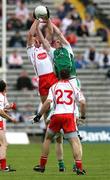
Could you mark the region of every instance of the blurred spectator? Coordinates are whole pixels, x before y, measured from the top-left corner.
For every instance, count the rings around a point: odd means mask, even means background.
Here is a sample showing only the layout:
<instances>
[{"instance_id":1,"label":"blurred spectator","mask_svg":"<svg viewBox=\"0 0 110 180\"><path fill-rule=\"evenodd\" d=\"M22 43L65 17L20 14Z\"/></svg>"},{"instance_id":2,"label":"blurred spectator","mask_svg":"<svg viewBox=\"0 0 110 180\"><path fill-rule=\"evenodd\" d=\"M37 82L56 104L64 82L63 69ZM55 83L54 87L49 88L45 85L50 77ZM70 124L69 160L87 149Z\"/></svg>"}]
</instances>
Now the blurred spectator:
<instances>
[{"instance_id":1,"label":"blurred spectator","mask_svg":"<svg viewBox=\"0 0 110 180\"><path fill-rule=\"evenodd\" d=\"M20 31L16 31L15 35L13 35L9 41L9 47L25 47L26 45L26 43L23 39L19 32Z\"/></svg>"},{"instance_id":2,"label":"blurred spectator","mask_svg":"<svg viewBox=\"0 0 110 180\"><path fill-rule=\"evenodd\" d=\"M79 13L75 7L74 7L71 12L71 17L73 21L78 21L80 24L82 20Z\"/></svg>"},{"instance_id":3,"label":"blurred spectator","mask_svg":"<svg viewBox=\"0 0 110 180\"><path fill-rule=\"evenodd\" d=\"M68 27L72 22L71 15L71 13L68 13L66 17L62 20L61 25L61 31L65 34Z\"/></svg>"},{"instance_id":4,"label":"blurred spectator","mask_svg":"<svg viewBox=\"0 0 110 180\"><path fill-rule=\"evenodd\" d=\"M2 53L0 49L0 68L2 65Z\"/></svg>"},{"instance_id":5,"label":"blurred spectator","mask_svg":"<svg viewBox=\"0 0 110 180\"><path fill-rule=\"evenodd\" d=\"M86 37L84 36L89 36L89 34L87 26L86 25L84 20L82 24L82 20L79 14L78 14L76 9L74 8L71 15L72 20L72 24L71 22L70 26L68 26L67 31L75 32L77 35L82 37L82 36Z\"/></svg>"},{"instance_id":6,"label":"blurred spectator","mask_svg":"<svg viewBox=\"0 0 110 180\"><path fill-rule=\"evenodd\" d=\"M23 0L18 0L20 1L16 2L16 10L12 15L8 17L7 22L7 30L19 30L17 29L25 30L27 29L27 25L29 25L26 23L29 23L32 16L32 15L30 16L29 12L25 4L25 1Z\"/></svg>"},{"instance_id":7,"label":"blurred spectator","mask_svg":"<svg viewBox=\"0 0 110 180\"><path fill-rule=\"evenodd\" d=\"M76 35L73 33L69 33L65 35L65 36L67 40L71 45L72 46L73 46L77 43L78 39Z\"/></svg>"},{"instance_id":8,"label":"blurred spectator","mask_svg":"<svg viewBox=\"0 0 110 180\"><path fill-rule=\"evenodd\" d=\"M74 33L73 32L79 36L82 36L81 30L82 32L81 27L81 23L80 22L76 20L72 20L72 23L68 26L67 31L68 32Z\"/></svg>"},{"instance_id":9,"label":"blurred spectator","mask_svg":"<svg viewBox=\"0 0 110 180\"><path fill-rule=\"evenodd\" d=\"M16 88L18 90L33 90L33 87L32 82L29 76L28 75L27 71L24 70L22 71L21 72L18 78L17 77Z\"/></svg>"},{"instance_id":10,"label":"blurred spectator","mask_svg":"<svg viewBox=\"0 0 110 180\"><path fill-rule=\"evenodd\" d=\"M25 26L26 30L30 29L31 26L34 20L32 12L31 14L30 12L29 17L26 22L26 28Z\"/></svg>"},{"instance_id":11,"label":"blurred spectator","mask_svg":"<svg viewBox=\"0 0 110 180\"><path fill-rule=\"evenodd\" d=\"M20 123L24 122L24 119L22 114L16 109L16 110L11 111L9 114L14 118L15 118L18 123ZM10 121L9 120L9 122L10 122Z\"/></svg>"},{"instance_id":12,"label":"blurred spectator","mask_svg":"<svg viewBox=\"0 0 110 180\"><path fill-rule=\"evenodd\" d=\"M23 62L23 60L20 54L15 50L12 52L13 53L9 55L8 60L8 66L10 69L14 68L18 68L16 69L21 68L22 68Z\"/></svg>"},{"instance_id":13,"label":"blurred spectator","mask_svg":"<svg viewBox=\"0 0 110 180\"><path fill-rule=\"evenodd\" d=\"M109 37L108 33L108 29L104 28L98 28L97 31L96 35L101 37L103 42L104 42L108 41L108 37Z\"/></svg>"},{"instance_id":14,"label":"blurred spectator","mask_svg":"<svg viewBox=\"0 0 110 180\"><path fill-rule=\"evenodd\" d=\"M2 0L0 0L0 20L2 17Z\"/></svg>"},{"instance_id":15,"label":"blurred spectator","mask_svg":"<svg viewBox=\"0 0 110 180\"><path fill-rule=\"evenodd\" d=\"M84 55L84 59L87 63L89 68L97 68L97 66L99 59L99 53L97 53L95 47L94 46L90 46L90 48L85 51Z\"/></svg>"},{"instance_id":16,"label":"blurred spectator","mask_svg":"<svg viewBox=\"0 0 110 180\"><path fill-rule=\"evenodd\" d=\"M78 54L75 59L76 61L75 60L76 68L77 69L79 69L86 68L88 63L86 62L81 54Z\"/></svg>"},{"instance_id":17,"label":"blurred spectator","mask_svg":"<svg viewBox=\"0 0 110 180\"><path fill-rule=\"evenodd\" d=\"M12 15L10 15L12 16L7 19L7 30L11 31L12 30L18 31L16 30L20 29L23 30L24 27L23 26L20 20L18 18L17 20L14 14Z\"/></svg>"},{"instance_id":18,"label":"blurred spectator","mask_svg":"<svg viewBox=\"0 0 110 180\"><path fill-rule=\"evenodd\" d=\"M25 28L25 26L27 21L29 17L29 11L27 7L26 6L25 2L22 0L17 4L17 6L15 11L15 15L16 19L18 19Z\"/></svg>"},{"instance_id":19,"label":"blurred spectator","mask_svg":"<svg viewBox=\"0 0 110 180\"><path fill-rule=\"evenodd\" d=\"M98 64L99 68L109 68L110 66L110 54L108 50L105 50L100 54Z\"/></svg>"},{"instance_id":20,"label":"blurred spectator","mask_svg":"<svg viewBox=\"0 0 110 180\"><path fill-rule=\"evenodd\" d=\"M86 28L87 31L89 36L97 34L96 33L95 29L95 25L94 21L90 15L91 14L87 14L86 13L85 18L82 23L82 25L85 29Z\"/></svg>"},{"instance_id":21,"label":"blurred spectator","mask_svg":"<svg viewBox=\"0 0 110 180\"><path fill-rule=\"evenodd\" d=\"M54 17L53 19L52 17L52 22L58 27L60 28L61 22L61 21L58 17Z\"/></svg>"},{"instance_id":22,"label":"blurred spectator","mask_svg":"<svg viewBox=\"0 0 110 180\"><path fill-rule=\"evenodd\" d=\"M86 12L88 15L89 13L91 17L92 17L93 19L96 14L96 3L95 3L91 0L90 0L88 5L86 7Z\"/></svg>"},{"instance_id":23,"label":"blurred spectator","mask_svg":"<svg viewBox=\"0 0 110 180\"><path fill-rule=\"evenodd\" d=\"M64 7L65 6L62 5L58 6L56 14L57 17L61 20L66 16L66 12L64 11Z\"/></svg>"},{"instance_id":24,"label":"blurred spectator","mask_svg":"<svg viewBox=\"0 0 110 180\"><path fill-rule=\"evenodd\" d=\"M64 0L62 4L61 5L57 5L57 9L56 13L57 17L61 20L66 17L67 14L70 13L73 8L73 6L70 1L71 0Z\"/></svg>"},{"instance_id":25,"label":"blurred spectator","mask_svg":"<svg viewBox=\"0 0 110 180\"><path fill-rule=\"evenodd\" d=\"M72 3L71 4L70 0L64 0L63 4L62 4L64 7L64 11L66 14L71 11L74 7Z\"/></svg>"}]
</instances>

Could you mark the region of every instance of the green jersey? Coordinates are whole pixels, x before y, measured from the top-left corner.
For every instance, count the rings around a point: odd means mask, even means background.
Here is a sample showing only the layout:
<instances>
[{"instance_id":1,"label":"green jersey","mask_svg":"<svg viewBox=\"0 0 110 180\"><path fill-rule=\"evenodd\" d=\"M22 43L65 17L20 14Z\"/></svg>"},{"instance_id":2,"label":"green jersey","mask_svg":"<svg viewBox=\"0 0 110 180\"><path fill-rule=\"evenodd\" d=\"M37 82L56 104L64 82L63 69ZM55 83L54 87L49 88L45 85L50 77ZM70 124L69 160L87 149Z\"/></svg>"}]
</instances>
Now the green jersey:
<instances>
[{"instance_id":1,"label":"green jersey","mask_svg":"<svg viewBox=\"0 0 110 180\"><path fill-rule=\"evenodd\" d=\"M58 49L52 48L50 48L50 50L49 54L51 57L52 62L54 65L54 67L57 77L60 70L61 72L61 69L66 69L65 67L70 68L70 73L71 77L76 77L76 70L74 56L73 51L70 45L68 43L67 45L63 45L63 47ZM59 62L58 60L59 58Z\"/></svg>"}]
</instances>

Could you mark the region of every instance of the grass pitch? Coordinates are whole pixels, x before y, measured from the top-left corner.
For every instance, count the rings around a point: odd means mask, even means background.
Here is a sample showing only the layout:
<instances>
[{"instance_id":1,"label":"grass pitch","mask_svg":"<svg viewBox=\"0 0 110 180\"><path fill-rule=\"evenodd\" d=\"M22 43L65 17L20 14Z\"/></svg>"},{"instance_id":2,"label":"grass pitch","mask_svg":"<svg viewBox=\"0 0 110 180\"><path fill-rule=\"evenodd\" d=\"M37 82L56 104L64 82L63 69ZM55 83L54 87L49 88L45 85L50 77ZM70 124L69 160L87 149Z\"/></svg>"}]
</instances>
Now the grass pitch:
<instances>
[{"instance_id":1,"label":"grass pitch","mask_svg":"<svg viewBox=\"0 0 110 180\"><path fill-rule=\"evenodd\" d=\"M74 173L72 171L72 155L71 150L69 144L64 144L64 157L66 168L66 172L59 172L55 153L55 148L54 144L52 144L50 150L50 154L47 165L46 170L44 173L39 173L32 170L34 165L38 164L41 150L41 144L32 144L30 145L9 145L8 150L8 155L7 153L8 158L8 162L11 166L17 170L16 172L0 172L0 180L79 180L77 179L86 180L109 180L110 178L110 144L83 144L83 153L84 151L83 158L83 162L84 168L87 172L87 175L83 176L78 176Z\"/></svg>"}]
</instances>

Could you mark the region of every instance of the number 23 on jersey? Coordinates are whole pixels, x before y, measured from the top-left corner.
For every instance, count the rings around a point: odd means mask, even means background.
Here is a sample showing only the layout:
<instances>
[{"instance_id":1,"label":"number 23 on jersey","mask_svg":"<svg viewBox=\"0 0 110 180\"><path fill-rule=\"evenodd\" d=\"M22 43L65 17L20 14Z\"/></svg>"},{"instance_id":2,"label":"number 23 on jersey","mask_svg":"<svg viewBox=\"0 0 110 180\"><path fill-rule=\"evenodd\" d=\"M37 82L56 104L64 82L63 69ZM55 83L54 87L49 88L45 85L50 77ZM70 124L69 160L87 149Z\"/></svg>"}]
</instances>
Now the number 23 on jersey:
<instances>
[{"instance_id":1,"label":"number 23 on jersey","mask_svg":"<svg viewBox=\"0 0 110 180\"><path fill-rule=\"evenodd\" d=\"M56 103L58 104L62 104L71 105L73 102L73 91L71 90L66 90L62 91L61 89L57 89L55 92L56 98Z\"/></svg>"}]
</instances>

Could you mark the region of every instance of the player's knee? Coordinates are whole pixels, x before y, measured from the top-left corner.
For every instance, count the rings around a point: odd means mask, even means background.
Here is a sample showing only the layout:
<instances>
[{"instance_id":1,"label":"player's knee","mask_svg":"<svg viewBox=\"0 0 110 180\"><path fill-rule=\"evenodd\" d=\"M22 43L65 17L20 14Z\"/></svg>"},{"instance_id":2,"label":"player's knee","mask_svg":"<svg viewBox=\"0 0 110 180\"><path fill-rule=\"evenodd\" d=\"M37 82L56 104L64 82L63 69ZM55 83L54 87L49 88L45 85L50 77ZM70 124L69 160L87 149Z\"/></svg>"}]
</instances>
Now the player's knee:
<instances>
[{"instance_id":1,"label":"player's knee","mask_svg":"<svg viewBox=\"0 0 110 180\"><path fill-rule=\"evenodd\" d=\"M82 154L80 148L77 148L74 153L74 156L75 160L82 159Z\"/></svg>"},{"instance_id":2,"label":"player's knee","mask_svg":"<svg viewBox=\"0 0 110 180\"><path fill-rule=\"evenodd\" d=\"M63 143L63 139L62 136L60 136L56 138L56 142L59 143Z\"/></svg>"}]
</instances>

